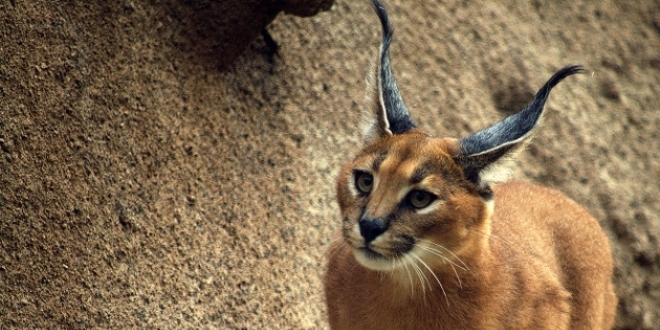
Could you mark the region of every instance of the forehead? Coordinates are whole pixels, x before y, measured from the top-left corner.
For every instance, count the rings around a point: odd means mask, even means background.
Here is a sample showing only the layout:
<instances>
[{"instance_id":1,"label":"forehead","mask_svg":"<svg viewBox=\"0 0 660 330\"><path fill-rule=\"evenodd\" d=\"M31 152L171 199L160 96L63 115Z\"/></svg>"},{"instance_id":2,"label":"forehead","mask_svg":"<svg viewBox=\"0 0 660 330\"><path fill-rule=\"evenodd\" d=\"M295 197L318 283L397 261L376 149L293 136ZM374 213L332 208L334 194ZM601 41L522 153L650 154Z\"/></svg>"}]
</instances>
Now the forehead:
<instances>
[{"instance_id":1,"label":"forehead","mask_svg":"<svg viewBox=\"0 0 660 330\"><path fill-rule=\"evenodd\" d=\"M424 177L434 174L449 178L460 174L457 166L451 156L452 149L451 140L433 138L419 134L405 134L384 139L364 149L356 158L356 165L366 167L377 173L385 175L390 174L403 175L415 183L421 181Z\"/></svg>"}]
</instances>

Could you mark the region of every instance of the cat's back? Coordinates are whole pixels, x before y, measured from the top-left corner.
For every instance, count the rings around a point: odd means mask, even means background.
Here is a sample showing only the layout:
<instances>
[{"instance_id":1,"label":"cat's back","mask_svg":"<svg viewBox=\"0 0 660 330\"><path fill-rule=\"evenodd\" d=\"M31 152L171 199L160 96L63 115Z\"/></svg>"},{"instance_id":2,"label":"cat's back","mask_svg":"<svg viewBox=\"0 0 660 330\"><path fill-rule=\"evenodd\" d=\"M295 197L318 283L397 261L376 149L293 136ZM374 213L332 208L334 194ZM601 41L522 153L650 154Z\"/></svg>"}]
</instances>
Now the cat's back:
<instances>
[{"instance_id":1,"label":"cat's back","mask_svg":"<svg viewBox=\"0 0 660 330\"><path fill-rule=\"evenodd\" d=\"M528 183L513 180L494 187L494 209L492 219L492 233L490 240L493 252L499 254L510 263L509 268L524 269L527 274L521 274L523 287L527 279L531 282L539 282L540 277L547 281L556 281L560 288L567 291L570 295L567 299L571 306L571 329L581 324L590 329L609 328L613 325L617 302L612 283L612 258L607 237L597 220L579 204L557 190Z\"/></svg>"}]
</instances>

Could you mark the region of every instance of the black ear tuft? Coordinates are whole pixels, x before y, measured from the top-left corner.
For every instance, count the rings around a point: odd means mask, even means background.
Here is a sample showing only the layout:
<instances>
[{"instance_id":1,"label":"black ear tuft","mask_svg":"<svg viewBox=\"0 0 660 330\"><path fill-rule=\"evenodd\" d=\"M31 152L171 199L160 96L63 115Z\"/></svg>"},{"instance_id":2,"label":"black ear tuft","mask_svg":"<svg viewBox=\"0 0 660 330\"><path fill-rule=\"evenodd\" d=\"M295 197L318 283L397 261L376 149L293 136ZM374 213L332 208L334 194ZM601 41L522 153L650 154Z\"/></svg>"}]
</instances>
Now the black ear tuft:
<instances>
[{"instance_id":1,"label":"black ear tuft","mask_svg":"<svg viewBox=\"0 0 660 330\"><path fill-rule=\"evenodd\" d=\"M394 78L390 64L389 49L392 39L393 31L390 24L387 12L383 4L378 0L373 0L372 3L374 9L380 20L382 27L383 37L380 49L378 66L376 74L377 76L377 94L378 103L375 107L379 117L379 124L385 127L380 127L381 131L387 132L391 134L401 134L406 132L415 128L407 108L403 101Z\"/></svg>"},{"instance_id":2,"label":"black ear tuft","mask_svg":"<svg viewBox=\"0 0 660 330\"><path fill-rule=\"evenodd\" d=\"M584 72L583 68L578 65L571 65L561 69L552 76L536 94L533 100L519 112L508 117L488 128L459 140L460 154L455 157L457 162L464 167L465 175L472 181L480 181L480 172L503 157L522 146L531 135L532 130L539 122L542 117L545 103L552 88L569 75Z\"/></svg>"},{"instance_id":3,"label":"black ear tuft","mask_svg":"<svg viewBox=\"0 0 660 330\"><path fill-rule=\"evenodd\" d=\"M508 117L492 126L473 135L460 140L461 151L463 155L471 155L478 154L491 149L514 143L528 135L539 121L543 112L544 106L551 89L567 76L584 71L582 67L577 65L571 65L563 68L553 75L537 93L532 101L521 111Z\"/></svg>"}]
</instances>

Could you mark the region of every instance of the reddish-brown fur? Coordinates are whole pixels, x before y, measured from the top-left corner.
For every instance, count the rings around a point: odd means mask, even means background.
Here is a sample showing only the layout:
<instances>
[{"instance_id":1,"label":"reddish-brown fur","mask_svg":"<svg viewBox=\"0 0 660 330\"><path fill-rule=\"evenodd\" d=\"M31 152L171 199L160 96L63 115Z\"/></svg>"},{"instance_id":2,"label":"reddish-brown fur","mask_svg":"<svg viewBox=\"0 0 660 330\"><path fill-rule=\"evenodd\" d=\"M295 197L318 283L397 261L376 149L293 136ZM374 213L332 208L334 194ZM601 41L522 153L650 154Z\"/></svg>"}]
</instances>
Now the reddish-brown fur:
<instances>
[{"instance_id":1,"label":"reddish-brown fur","mask_svg":"<svg viewBox=\"0 0 660 330\"><path fill-rule=\"evenodd\" d=\"M436 139L416 129L405 134L382 137L370 144L351 162L344 167L338 179L338 199L344 220L342 232L329 249L325 288L330 326L334 329L610 329L613 325L617 302L612 285L612 258L607 238L597 222L584 208L555 190L517 181L507 182L493 187L493 201L484 200L462 176L460 167L451 160L458 151L456 139ZM434 161L440 171L418 185L437 194L443 200L438 208L427 214L402 213L401 218L394 221L379 243L384 256L403 259L389 248L397 243L394 234L401 232L439 244L453 252L445 254L452 264L430 254L421 256L434 274L420 264L423 277L419 277L411 267L399 266L392 270L371 270L356 260L354 253L360 239L354 230L363 209L375 217L384 216L395 208L397 191L409 189L408 177L419 165ZM354 168L368 168L376 157L385 158L373 177L378 177L382 184L374 186L373 197L368 201L356 197L350 186Z\"/></svg>"},{"instance_id":2,"label":"reddish-brown fur","mask_svg":"<svg viewBox=\"0 0 660 330\"><path fill-rule=\"evenodd\" d=\"M384 30L372 92L374 119L366 135L367 144L354 159L343 167L337 182L337 195L342 217L341 234L329 248L325 290L330 325L334 329L608 329L613 326L617 301L612 284L612 258L607 238L597 221L582 207L555 190L515 181L492 186L504 177L502 173L508 162L530 139L532 130L539 122L550 90L566 77L582 71L581 66L567 66L556 72L523 110L482 131L461 139L435 138L416 128L398 91L389 62L388 52L392 31L384 5L378 0L371 0Z\"/></svg>"}]
</instances>

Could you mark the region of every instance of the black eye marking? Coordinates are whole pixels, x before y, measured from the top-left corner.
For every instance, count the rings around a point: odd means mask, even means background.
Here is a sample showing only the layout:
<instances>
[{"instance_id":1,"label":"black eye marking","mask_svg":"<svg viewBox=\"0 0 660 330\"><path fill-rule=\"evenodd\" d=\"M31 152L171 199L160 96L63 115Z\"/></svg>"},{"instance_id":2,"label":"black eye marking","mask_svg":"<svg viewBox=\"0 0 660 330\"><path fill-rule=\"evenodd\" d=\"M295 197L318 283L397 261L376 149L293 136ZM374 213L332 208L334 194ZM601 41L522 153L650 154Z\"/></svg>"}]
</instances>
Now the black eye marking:
<instances>
[{"instance_id":1,"label":"black eye marking","mask_svg":"<svg viewBox=\"0 0 660 330\"><path fill-rule=\"evenodd\" d=\"M355 186L359 193L363 195L368 195L373 188L373 176L368 173L363 171L355 170L354 175Z\"/></svg>"},{"instance_id":2,"label":"black eye marking","mask_svg":"<svg viewBox=\"0 0 660 330\"><path fill-rule=\"evenodd\" d=\"M406 201L408 205L415 209L422 209L426 207L436 200L437 196L427 191L421 190L416 189L411 191L406 197Z\"/></svg>"},{"instance_id":3,"label":"black eye marking","mask_svg":"<svg viewBox=\"0 0 660 330\"><path fill-rule=\"evenodd\" d=\"M421 182L425 177L429 175L429 172L426 167L421 167L416 170L410 180L411 183L413 184L417 184Z\"/></svg>"},{"instance_id":4,"label":"black eye marking","mask_svg":"<svg viewBox=\"0 0 660 330\"><path fill-rule=\"evenodd\" d=\"M372 169L376 172L378 171L382 163L387 157L387 151L383 151L385 152L381 152L374 160L372 164Z\"/></svg>"},{"instance_id":5,"label":"black eye marking","mask_svg":"<svg viewBox=\"0 0 660 330\"><path fill-rule=\"evenodd\" d=\"M444 180L456 180L458 174L453 171L452 170L448 160L438 159L437 160L427 161L417 168L413 174L410 179L411 184L415 185L419 183L425 179L430 176L438 176Z\"/></svg>"}]
</instances>

